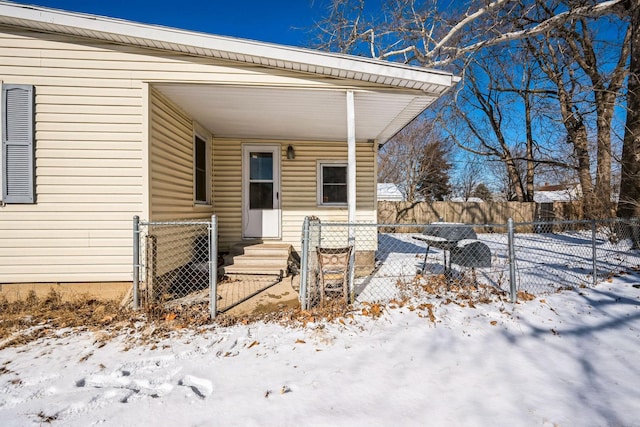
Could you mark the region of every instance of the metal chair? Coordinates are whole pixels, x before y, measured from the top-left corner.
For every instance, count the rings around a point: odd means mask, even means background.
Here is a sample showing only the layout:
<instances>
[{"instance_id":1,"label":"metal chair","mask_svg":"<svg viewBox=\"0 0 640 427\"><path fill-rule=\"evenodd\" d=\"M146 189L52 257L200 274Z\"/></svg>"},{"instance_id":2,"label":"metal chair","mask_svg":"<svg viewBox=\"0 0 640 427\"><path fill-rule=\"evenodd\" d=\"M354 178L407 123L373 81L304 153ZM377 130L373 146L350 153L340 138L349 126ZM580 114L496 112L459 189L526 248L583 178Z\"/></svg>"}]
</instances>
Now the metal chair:
<instances>
[{"instance_id":1,"label":"metal chair","mask_svg":"<svg viewBox=\"0 0 640 427\"><path fill-rule=\"evenodd\" d=\"M351 255L353 248L352 246L337 248L327 248L317 247L318 267L318 279L320 291L321 304L324 304L327 293L337 293L342 292L346 304L348 304L349 296L349 275Z\"/></svg>"}]
</instances>

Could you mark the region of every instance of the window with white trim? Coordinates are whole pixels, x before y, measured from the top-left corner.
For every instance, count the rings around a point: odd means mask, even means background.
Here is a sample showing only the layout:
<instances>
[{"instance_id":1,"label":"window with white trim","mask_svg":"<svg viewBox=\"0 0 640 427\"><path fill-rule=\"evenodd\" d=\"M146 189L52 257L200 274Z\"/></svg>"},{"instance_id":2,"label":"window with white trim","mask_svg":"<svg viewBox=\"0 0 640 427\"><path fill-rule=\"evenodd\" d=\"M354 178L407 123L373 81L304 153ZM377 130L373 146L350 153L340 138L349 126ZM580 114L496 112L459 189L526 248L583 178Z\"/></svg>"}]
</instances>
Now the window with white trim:
<instances>
[{"instance_id":1,"label":"window with white trim","mask_svg":"<svg viewBox=\"0 0 640 427\"><path fill-rule=\"evenodd\" d=\"M196 204L210 204L210 170L209 149L207 140L196 134L195 133L194 138L194 199Z\"/></svg>"},{"instance_id":2,"label":"window with white trim","mask_svg":"<svg viewBox=\"0 0 640 427\"><path fill-rule=\"evenodd\" d=\"M1 140L0 170L1 200L4 204L31 204L36 202L35 183L35 145L34 112L35 108L34 85L1 84L0 116Z\"/></svg>"},{"instance_id":3,"label":"window with white trim","mask_svg":"<svg viewBox=\"0 0 640 427\"><path fill-rule=\"evenodd\" d=\"M347 163L343 161L318 161L318 205L323 206L347 206Z\"/></svg>"}]
</instances>

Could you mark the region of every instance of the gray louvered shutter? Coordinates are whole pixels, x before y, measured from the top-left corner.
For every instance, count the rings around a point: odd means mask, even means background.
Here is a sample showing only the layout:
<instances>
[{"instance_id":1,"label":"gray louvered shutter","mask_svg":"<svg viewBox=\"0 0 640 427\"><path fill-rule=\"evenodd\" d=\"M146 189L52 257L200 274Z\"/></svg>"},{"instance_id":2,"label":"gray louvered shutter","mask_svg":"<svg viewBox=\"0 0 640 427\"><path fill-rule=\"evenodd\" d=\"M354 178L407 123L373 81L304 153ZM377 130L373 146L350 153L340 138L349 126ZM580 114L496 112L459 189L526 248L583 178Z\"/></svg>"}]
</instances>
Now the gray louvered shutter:
<instances>
[{"instance_id":1,"label":"gray louvered shutter","mask_svg":"<svg viewBox=\"0 0 640 427\"><path fill-rule=\"evenodd\" d=\"M35 203L34 120L34 88L30 85L16 85L4 84L2 88L2 199L3 203Z\"/></svg>"}]
</instances>

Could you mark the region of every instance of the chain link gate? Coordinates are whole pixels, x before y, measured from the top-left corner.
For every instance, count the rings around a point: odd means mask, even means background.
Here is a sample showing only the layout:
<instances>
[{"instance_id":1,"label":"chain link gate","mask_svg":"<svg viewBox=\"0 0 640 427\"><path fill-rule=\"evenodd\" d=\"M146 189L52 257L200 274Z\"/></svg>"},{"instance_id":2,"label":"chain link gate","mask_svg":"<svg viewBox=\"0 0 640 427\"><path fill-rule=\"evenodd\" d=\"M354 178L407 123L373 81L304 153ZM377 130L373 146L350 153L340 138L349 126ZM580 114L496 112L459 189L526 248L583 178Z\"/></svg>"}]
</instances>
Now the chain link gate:
<instances>
[{"instance_id":1,"label":"chain link gate","mask_svg":"<svg viewBox=\"0 0 640 427\"><path fill-rule=\"evenodd\" d=\"M133 305L135 309L140 305L149 310L181 300L187 303L209 301L211 318L216 316L217 264L217 224L216 217L212 216L211 221L166 221L160 222L140 221L138 217L134 217L133 244L134 281L133 286Z\"/></svg>"}]
</instances>

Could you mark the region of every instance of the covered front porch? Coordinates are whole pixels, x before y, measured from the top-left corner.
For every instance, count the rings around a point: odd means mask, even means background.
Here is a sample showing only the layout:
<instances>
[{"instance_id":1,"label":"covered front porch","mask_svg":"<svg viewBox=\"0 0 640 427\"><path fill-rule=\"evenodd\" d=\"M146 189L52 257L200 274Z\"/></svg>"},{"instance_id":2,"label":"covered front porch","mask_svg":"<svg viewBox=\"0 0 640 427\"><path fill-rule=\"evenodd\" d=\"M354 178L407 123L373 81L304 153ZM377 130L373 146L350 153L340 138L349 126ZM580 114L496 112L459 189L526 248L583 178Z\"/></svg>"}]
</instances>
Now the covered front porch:
<instances>
[{"instance_id":1,"label":"covered front porch","mask_svg":"<svg viewBox=\"0 0 640 427\"><path fill-rule=\"evenodd\" d=\"M376 185L378 147L398 132L455 83L456 78L448 73L331 54L319 54L297 49L277 53L282 59L267 65L260 59L262 54L253 53L227 65L228 76L215 75L213 79L147 81L145 86L148 102L149 199L147 209L150 222L217 218L216 253L227 254L222 280L228 280L234 290L242 287L238 282L259 282L266 276L274 277L269 283L279 282L291 271L289 262L301 253L301 232L305 218L313 216L325 221L376 223L377 214ZM271 267L271 259L259 259L242 251L245 246L254 249L283 246L287 259L277 260L278 266ZM186 255L178 268L194 264ZM374 254L376 244L357 253ZM220 62L215 69L219 74L225 65ZM227 266L234 263L236 272ZM221 272L209 273L209 278Z\"/></svg>"},{"instance_id":2,"label":"covered front porch","mask_svg":"<svg viewBox=\"0 0 640 427\"><path fill-rule=\"evenodd\" d=\"M217 252L226 254L221 289L240 290L263 289L279 282L290 273L289 265L300 250L302 225L305 217L316 216L325 220L376 223L376 160L379 141L385 141L419 111L433 98L378 89L262 87L211 85L180 83L156 83L149 85L150 113L150 189L149 209L151 221L199 220L217 216ZM325 200L321 183L324 167L331 171L342 166L345 170L344 200ZM289 247L275 270L270 271L273 255L261 260L243 253L243 247L261 243ZM186 266L193 265L191 248L187 243L181 260L166 270L156 269L155 282L175 281L174 273L192 272ZM208 200L198 200L198 173L205 170ZM246 298L234 294L232 303L225 294L219 304L228 306ZM199 146L204 141L205 165L198 163ZM343 190L337 190L329 196L341 197ZM164 231L154 237L160 242Z\"/></svg>"}]
</instances>

